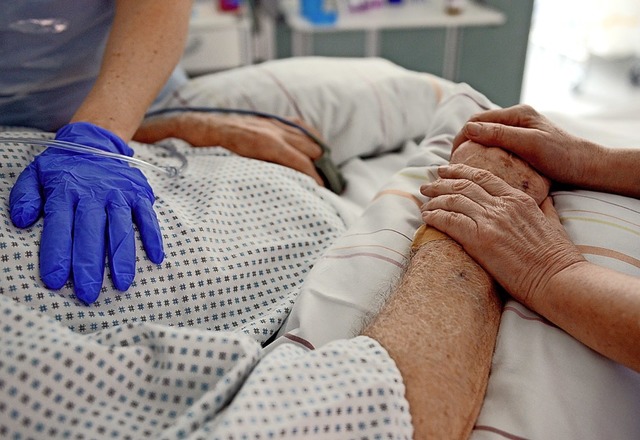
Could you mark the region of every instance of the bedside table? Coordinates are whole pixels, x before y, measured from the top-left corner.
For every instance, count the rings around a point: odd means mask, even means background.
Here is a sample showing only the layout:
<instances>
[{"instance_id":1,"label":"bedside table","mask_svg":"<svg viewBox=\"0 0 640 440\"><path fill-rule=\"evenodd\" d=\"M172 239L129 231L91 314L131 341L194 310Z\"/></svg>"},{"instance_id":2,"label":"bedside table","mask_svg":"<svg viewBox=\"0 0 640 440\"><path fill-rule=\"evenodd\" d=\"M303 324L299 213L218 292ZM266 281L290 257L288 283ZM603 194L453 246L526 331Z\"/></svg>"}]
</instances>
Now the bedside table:
<instances>
[{"instance_id":1,"label":"bedside table","mask_svg":"<svg viewBox=\"0 0 640 440\"><path fill-rule=\"evenodd\" d=\"M467 2L465 8L460 14L454 15L446 14L443 0L428 0L389 5L372 10L358 13L339 13L336 23L325 25L311 23L300 14L297 0L282 0L280 4L287 25L291 28L292 52L294 56L312 55L313 34L334 32L365 31L365 56L378 57L379 31L387 29L441 28L446 30L443 67L443 78L454 79L457 69L462 28L466 27L497 26L505 23L506 17L502 12L479 3L472 1Z\"/></svg>"}]
</instances>

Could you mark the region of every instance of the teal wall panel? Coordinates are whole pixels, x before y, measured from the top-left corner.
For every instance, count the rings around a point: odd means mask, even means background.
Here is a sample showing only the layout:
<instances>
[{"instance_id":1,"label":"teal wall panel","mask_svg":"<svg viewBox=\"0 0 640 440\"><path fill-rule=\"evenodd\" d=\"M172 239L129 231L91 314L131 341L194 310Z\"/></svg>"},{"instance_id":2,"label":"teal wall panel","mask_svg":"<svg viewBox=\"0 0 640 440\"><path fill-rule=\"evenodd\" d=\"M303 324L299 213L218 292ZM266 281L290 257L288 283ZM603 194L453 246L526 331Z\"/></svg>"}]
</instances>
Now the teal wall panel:
<instances>
[{"instance_id":1,"label":"teal wall panel","mask_svg":"<svg viewBox=\"0 0 640 440\"><path fill-rule=\"evenodd\" d=\"M517 104L520 99L528 42L528 37L534 0L484 0L483 3L501 10L506 16L506 23L501 26L464 28L462 32L456 81L465 82L483 93L498 105L507 106ZM441 75L444 55L445 29L440 29L383 30L379 36L380 56L409 69ZM344 57L357 57L364 56L365 32L337 32L314 35L313 55ZM281 19L276 28L277 58L285 58L291 56L291 31Z\"/></svg>"},{"instance_id":2,"label":"teal wall panel","mask_svg":"<svg viewBox=\"0 0 640 440\"><path fill-rule=\"evenodd\" d=\"M380 34L380 56L390 60L397 64L412 70L434 73L438 75L442 74L445 34L442 30L436 29L411 29L409 30L386 30Z\"/></svg>"},{"instance_id":3,"label":"teal wall panel","mask_svg":"<svg viewBox=\"0 0 640 440\"><path fill-rule=\"evenodd\" d=\"M522 83L524 72L533 4L533 0L487 0L486 3L504 12L508 16L505 24L497 27L475 28L468 28L464 30L462 40L460 57L458 65L459 69L455 80L466 82L489 97L494 102L502 106L510 106L520 102Z\"/></svg>"}]
</instances>

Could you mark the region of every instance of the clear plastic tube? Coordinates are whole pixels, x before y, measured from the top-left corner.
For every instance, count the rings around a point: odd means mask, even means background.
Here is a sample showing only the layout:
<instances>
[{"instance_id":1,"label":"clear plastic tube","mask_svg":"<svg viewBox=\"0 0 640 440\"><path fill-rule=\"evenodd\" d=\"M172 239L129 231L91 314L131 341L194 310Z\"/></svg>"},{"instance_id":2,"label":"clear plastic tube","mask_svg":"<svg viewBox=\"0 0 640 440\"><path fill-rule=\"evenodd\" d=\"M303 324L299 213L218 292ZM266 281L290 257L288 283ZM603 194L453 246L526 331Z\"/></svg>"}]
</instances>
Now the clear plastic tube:
<instances>
[{"instance_id":1,"label":"clear plastic tube","mask_svg":"<svg viewBox=\"0 0 640 440\"><path fill-rule=\"evenodd\" d=\"M186 157L174 150L170 152L179 159L182 163L181 167L169 166L157 166L137 158L107 151L81 144L66 141L29 138L17 138L0 136L0 141L24 144L31 144L57 148L75 152L92 154L105 157L113 158L124 161L142 168L146 168L157 172L166 174L170 177L176 177L180 175L186 167L187 163Z\"/></svg>"}]
</instances>

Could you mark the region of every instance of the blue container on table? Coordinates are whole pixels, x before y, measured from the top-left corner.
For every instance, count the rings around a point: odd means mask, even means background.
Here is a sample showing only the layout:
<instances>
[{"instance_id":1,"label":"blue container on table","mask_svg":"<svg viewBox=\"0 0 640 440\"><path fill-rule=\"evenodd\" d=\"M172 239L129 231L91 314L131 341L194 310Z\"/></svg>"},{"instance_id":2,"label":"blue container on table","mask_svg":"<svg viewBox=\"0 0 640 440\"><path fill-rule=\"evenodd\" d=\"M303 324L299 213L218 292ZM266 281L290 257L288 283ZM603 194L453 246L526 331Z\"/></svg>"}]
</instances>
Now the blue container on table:
<instances>
[{"instance_id":1,"label":"blue container on table","mask_svg":"<svg viewBox=\"0 0 640 440\"><path fill-rule=\"evenodd\" d=\"M326 10L325 5L325 0L301 0L301 15L314 24L332 24L336 22L337 18L337 11L333 10Z\"/></svg>"}]
</instances>

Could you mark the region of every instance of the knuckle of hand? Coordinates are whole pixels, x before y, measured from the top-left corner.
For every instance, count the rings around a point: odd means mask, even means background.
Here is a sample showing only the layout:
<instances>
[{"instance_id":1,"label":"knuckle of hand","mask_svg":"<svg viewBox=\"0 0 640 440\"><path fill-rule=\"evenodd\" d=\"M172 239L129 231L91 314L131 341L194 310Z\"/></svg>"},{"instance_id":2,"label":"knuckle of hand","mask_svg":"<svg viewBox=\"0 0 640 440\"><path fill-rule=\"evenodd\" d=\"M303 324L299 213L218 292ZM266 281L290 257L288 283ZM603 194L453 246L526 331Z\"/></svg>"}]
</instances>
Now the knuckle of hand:
<instances>
[{"instance_id":1,"label":"knuckle of hand","mask_svg":"<svg viewBox=\"0 0 640 440\"><path fill-rule=\"evenodd\" d=\"M447 211L451 210L453 206L455 206L461 196L458 194L452 194L450 195L442 198L441 203L441 209Z\"/></svg>"},{"instance_id":2,"label":"knuckle of hand","mask_svg":"<svg viewBox=\"0 0 640 440\"><path fill-rule=\"evenodd\" d=\"M471 174L471 181L477 184L481 184L486 183L492 181L495 177L492 173L486 170L480 169L474 169Z\"/></svg>"},{"instance_id":3,"label":"knuckle of hand","mask_svg":"<svg viewBox=\"0 0 640 440\"><path fill-rule=\"evenodd\" d=\"M522 104L519 106L519 110L521 114L525 119L530 120L534 120L538 118L539 114L536 109L531 106L531 105L526 104Z\"/></svg>"},{"instance_id":4,"label":"knuckle of hand","mask_svg":"<svg viewBox=\"0 0 640 440\"><path fill-rule=\"evenodd\" d=\"M430 211L429 224L437 228L446 230L448 226L452 221L452 215L448 210L439 208L432 211Z\"/></svg>"},{"instance_id":5,"label":"knuckle of hand","mask_svg":"<svg viewBox=\"0 0 640 440\"><path fill-rule=\"evenodd\" d=\"M490 130L491 138L498 141L504 138L505 133L504 126L499 124L493 124L489 126Z\"/></svg>"},{"instance_id":6,"label":"knuckle of hand","mask_svg":"<svg viewBox=\"0 0 640 440\"><path fill-rule=\"evenodd\" d=\"M452 184L452 191L458 193L458 192L462 192L468 188L469 188L472 182L468 180L464 180L458 179L460 180L455 180Z\"/></svg>"},{"instance_id":7,"label":"knuckle of hand","mask_svg":"<svg viewBox=\"0 0 640 440\"><path fill-rule=\"evenodd\" d=\"M515 209L538 209L538 206L535 200L528 194L521 191L518 191L513 194L514 202L510 204L513 205ZM524 204L524 208L522 207Z\"/></svg>"},{"instance_id":8,"label":"knuckle of hand","mask_svg":"<svg viewBox=\"0 0 640 440\"><path fill-rule=\"evenodd\" d=\"M527 104L521 104L520 106L521 110L525 113L531 114L535 114L536 112L536 111L531 105Z\"/></svg>"}]
</instances>

